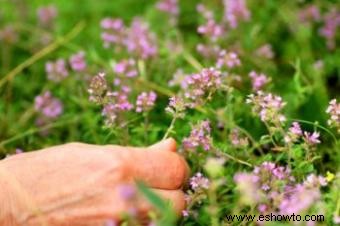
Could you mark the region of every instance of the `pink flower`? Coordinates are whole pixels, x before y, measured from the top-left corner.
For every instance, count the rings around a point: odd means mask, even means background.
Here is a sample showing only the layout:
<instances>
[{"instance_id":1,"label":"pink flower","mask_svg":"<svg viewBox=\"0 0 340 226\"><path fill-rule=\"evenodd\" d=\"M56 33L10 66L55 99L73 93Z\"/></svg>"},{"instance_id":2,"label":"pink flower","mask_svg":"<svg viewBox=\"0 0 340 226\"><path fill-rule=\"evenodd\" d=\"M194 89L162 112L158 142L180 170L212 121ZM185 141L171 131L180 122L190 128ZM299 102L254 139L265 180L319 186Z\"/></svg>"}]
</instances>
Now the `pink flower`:
<instances>
[{"instance_id":1,"label":"pink flower","mask_svg":"<svg viewBox=\"0 0 340 226\"><path fill-rule=\"evenodd\" d=\"M182 210L182 216L184 217L188 217L190 215L188 210Z\"/></svg>"},{"instance_id":2,"label":"pink flower","mask_svg":"<svg viewBox=\"0 0 340 226\"><path fill-rule=\"evenodd\" d=\"M301 22L310 22L319 21L321 18L320 12L318 7L315 5L309 4L311 5L308 5L302 9L301 10L299 13L299 18Z\"/></svg>"},{"instance_id":3,"label":"pink flower","mask_svg":"<svg viewBox=\"0 0 340 226\"><path fill-rule=\"evenodd\" d=\"M265 75L261 73L262 74L258 74L258 73L254 71L251 71L249 74L250 79L251 77L252 85L252 89L255 91L261 90L264 86L270 82L270 79Z\"/></svg>"},{"instance_id":4,"label":"pink flower","mask_svg":"<svg viewBox=\"0 0 340 226\"><path fill-rule=\"evenodd\" d=\"M50 61L46 63L45 68L47 75L48 79L53 81L58 82L64 79L69 75L68 71L66 67L66 63L64 59L59 59L54 62L53 62Z\"/></svg>"},{"instance_id":5,"label":"pink flower","mask_svg":"<svg viewBox=\"0 0 340 226\"><path fill-rule=\"evenodd\" d=\"M161 11L168 13L171 15L176 16L178 16L179 12L179 9L177 0L160 0L157 4L157 8Z\"/></svg>"},{"instance_id":6,"label":"pink flower","mask_svg":"<svg viewBox=\"0 0 340 226\"><path fill-rule=\"evenodd\" d=\"M50 91L46 91L46 92L40 95L35 97L35 110L44 116L44 117L52 119L56 118L62 114L63 110L63 106L61 102L61 101L56 98L53 97Z\"/></svg>"},{"instance_id":7,"label":"pink flower","mask_svg":"<svg viewBox=\"0 0 340 226\"><path fill-rule=\"evenodd\" d=\"M85 57L85 53L82 51L79 52L71 56L69 60L71 67L74 71L81 72L85 70L87 65L86 64L84 57Z\"/></svg>"},{"instance_id":8,"label":"pink flower","mask_svg":"<svg viewBox=\"0 0 340 226\"><path fill-rule=\"evenodd\" d=\"M136 112L145 112L150 110L154 105L157 98L157 96L155 92L152 91L148 93L147 92L143 92L139 95L138 95L136 103Z\"/></svg>"},{"instance_id":9,"label":"pink flower","mask_svg":"<svg viewBox=\"0 0 340 226\"><path fill-rule=\"evenodd\" d=\"M204 45L206 44L199 43L196 47L196 51L201 55L206 58L210 58L214 59L218 57L221 50L220 46L211 44Z\"/></svg>"},{"instance_id":10,"label":"pink flower","mask_svg":"<svg viewBox=\"0 0 340 226\"><path fill-rule=\"evenodd\" d=\"M106 95L106 90L107 92L108 88L107 82L105 78L105 74L103 73L99 73L99 74L93 77L90 81L88 92L90 95L89 100L98 104L104 103L103 102L103 100Z\"/></svg>"},{"instance_id":11,"label":"pink flower","mask_svg":"<svg viewBox=\"0 0 340 226\"><path fill-rule=\"evenodd\" d=\"M224 19L228 22L230 27L232 28L236 28L237 27L239 22L241 21L245 21L249 20L250 16L250 13L246 5L245 0L223 0L224 6Z\"/></svg>"},{"instance_id":12,"label":"pink flower","mask_svg":"<svg viewBox=\"0 0 340 226\"><path fill-rule=\"evenodd\" d=\"M191 108L203 103L206 95L219 89L222 83L221 76L222 76L221 72L213 68L203 68L200 73L194 74L189 75L184 77L182 84L181 84L186 105Z\"/></svg>"},{"instance_id":13,"label":"pink flower","mask_svg":"<svg viewBox=\"0 0 340 226\"><path fill-rule=\"evenodd\" d=\"M199 33L204 35L211 39L213 41L215 41L224 34L224 30L222 26L216 23L215 20L211 19L209 19L206 23L206 24L199 26L197 30L198 32Z\"/></svg>"},{"instance_id":14,"label":"pink flower","mask_svg":"<svg viewBox=\"0 0 340 226\"><path fill-rule=\"evenodd\" d=\"M329 102L329 106L327 108L326 113L328 113L330 117L328 121L327 120L328 125L332 127L337 128L339 134L340 132L340 104L339 102L338 104L336 99L334 99Z\"/></svg>"},{"instance_id":15,"label":"pink flower","mask_svg":"<svg viewBox=\"0 0 340 226\"><path fill-rule=\"evenodd\" d=\"M274 53L272 49L272 46L270 44L266 44L260 47L256 50L256 55L262 57L269 59L272 59L274 57Z\"/></svg>"},{"instance_id":16,"label":"pink flower","mask_svg":"<svg viewBox=\"0 0 340 226\"><path fill-rule=\"evenodd\" d=\"M138 18L133 20L131 26L128 30L127 35L124 40L124 44L128 52L133 54L143 59L148 59L155 56L158 52L158 46L157 48L156 38L155 34L150 32L147 24L139 19Z\"/></svg>"},{"instance_id":17,"label":"pink flower","mask_svg":"<svg viewBox=\"0 0 340 226\"><path fill-rule=\"evenodd\" d=\"M131 77L135 77L139 74L138 73L136 66L136 63L134 59L130 58L131 59L125 59L118 62L114 67L113 71L119 75L126 75L124 76L131 78Z\"/></svg>"},{"instance_id":18,"label":"pink flower","mask_svg":"<svg viewBox=\"0 0 340 226\"><path fill-rule=\"evenodd\" d=\"M297 122L293 122L291 127L290 127L288 132L285 136L284 139L286 143L292 143L298 140L303 134L303 132L301 128L299 123Z\"/></svg>"},{"instance_id":19,"label":"pink flower","mask_svg":"<svg viewBox=\"0 0 340 226\"><path fill-rule=\"evenodd\" d=\"M205 177L199 172L192 177L191 177L189 182L192 190L193 189L195 191L202 189L208 189L210 184L210 183L209 179Z\"/></svg>"},{"instance_id":20,"label":"pink flower","mask_svg":"<svg viewBox=\"0 0 340 226\"><path fill-rule=\"evenodd\" d=\"M258 91L256 94L252 94L247 97L246 103L251 104L253 105L253 109L252 107L253 112L259 115L262 121L266 122L270 122L276 124L281 124L285 122L286 121L286 117L282 114L281 115L281 111L286 104L287 103L283 102L282 98L278 96L276 96L270 93L266 94L262 91Z\"/></svg>"},{"instance_id":21,"label":"pink flower","mask_svg":"<svg viewBox=\"0 0 340 226\"><path fill-rule=\"evenodd\" d=\"M55 6L53 5L49 5L47 6L38 8L37 12L39 21L42 25L46 26L51 25L54 21L54 20L57 16L57 10Z\"/></svg>"},{"instance_id":22,"label":"pink flower","mask_svg":"<svg viewBox=\"0 0 340 226\"><path fill-rule=\"evenodd\" d=\"M210 135L211 130L209 121L203 121L193 126L189 137L183 139L183 148L186 150L192 151L198 149L196 148L201 147L206 151L210 150L212 146L212 139Z\"/></svg>"},{"instance_id":23,"label":"pink flower","mask_svg":"<svg viewBox=\"0 0 340 226\"><path fill-rule=\"evenodd\" d=\"M319 136L320 138L320 133L318 132L313 132L312 134L308 132L305 131L304 134L304 139L307 144L311 146L313 146L319 143L320 143Z\"/></svg>"},{"instance_id":24,"label":"pink flower","mask_svg":"<svg viewBox=\"0 0 340 226\"><path fill-rule=\"evenodd\" d=\"M126 33L124 24L122 20L120 19L104 18L101 22L101 27L103 30L101 34L101 37L104 42L104 47L108 48L112 45L122 45L123 41L125 37L125 33Z\"/></svg>"},{"instance_id":25,"label":"pink flower","mask_svg":"<svg viewBox=\"0 0 340 226\"><path fill-rule=\"evenodd\" d=\"M238 56L235 52L227 52L226 50L222 50L219 54L219 57L216 64L217 68L222 68L222 66L225 66L230 69L241 65L241 62Z\"/></svg>"},{"instance_id":26,"label":"pink flower","mask_svg":"<svg viewBox=\"0 0 340 226\"><path fill-rule=\"evenodd\" d=\"M321 35L321 36L325 37L327 42L327 46L329 49L333 49L335 48L335 44L336 32L338 28L340 25L340 13L336 8L332 8L324 17L323 19L324 21L324 25L319 31Z\"/></svg>"}]
</instances>

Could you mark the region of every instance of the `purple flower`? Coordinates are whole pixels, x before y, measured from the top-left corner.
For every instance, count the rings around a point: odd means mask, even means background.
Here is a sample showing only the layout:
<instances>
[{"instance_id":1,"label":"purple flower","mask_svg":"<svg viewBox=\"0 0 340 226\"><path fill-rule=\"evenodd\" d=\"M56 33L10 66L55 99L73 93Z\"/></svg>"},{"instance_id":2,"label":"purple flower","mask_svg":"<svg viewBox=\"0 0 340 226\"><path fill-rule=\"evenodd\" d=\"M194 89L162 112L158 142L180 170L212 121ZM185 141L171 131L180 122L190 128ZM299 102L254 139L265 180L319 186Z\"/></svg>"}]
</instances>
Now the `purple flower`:
<instances>
[{"instance_id":1,"label":"purple flower","mask_svg":"<svg viewBox=\"0 0 340 226\"><path fill-rule=\"evenodd\" d=\"M104 43L104 47L108 48L112 45L122 45L124 39L126 34L125 27L123 21L120 19L104 18L101 22L101 27L103 30L101 34L101 37Z\"/></svg>"},{"instance_id":2,"label":"purple flower","mask_svg":"<svg viewBox=\"0 0 340 226\"><path fill-rule=\"evenodd\" d=\"M319 189L313 188L309 189L302 185L297 185L289 192L281 202L279 205L279 209L281 214L295 214L303 212L307 210L320 199L320 193Z\"/></svg>"},{"instance_id":3,"label":"purple flower","mask_svg":"<svg viewBox=\"0 0 340 226\"><path fill-rule=\"evenodd\" d=\"M252 107L253 112L259 115L262 121L266 122L270 122L276 124L281 124L286 121L286 117L282 114L281 115L281 111L286 104L287 103L283 102L282 98L278 96L276 96L270 93L266 94L265 93L261 91L257 91L257 92L258 93L249 95L246 101L246 103L251 104L253 105L253 109Z\"/></svg>"},{"instance_id":4,"label":"purple flower","mask_svg":"<svg viewBox=\"0 0 340 226\"><path fill-rule=\"evenodd\" d=\"M63 107L61 101L56 98L53 97L50 91L46 91L46 92L40 95L35 97L35 110L44 116L44 117L52 119L56 118L61 115L63 111Z\"/></svg>"},{"instance_id":5,"label":"purple flower","mask_svg":"<svg viewBox=\"0 0 340 226\"><path fill-rule=\"evenodd\" d=\"M184 100L181 96L174 96L169 98L169 103L165 110L172 115L173 115L173 117L183 118L184 116L184 112L186 108L186 106Z\"/></svg>"},{"instance_id":6,"label":"purple flower","mask_svg":"<svg viewBox=\"0 0 340 226\"><path fill-rule=\"evenodd\" d=\"M231 132L229 137L233 146L238 147L244 147L248 146L248 142L249 143L247 138L245 137L241 137L238 129L233 129Z\"/></svg>"},{"instance_id":7,"label":"purple flower","mask_svg":"<svg viewBox=\"0 0 340 226\"><path fill-rule=\"evenodd\" d=\"M128 97L128 93L123 90L119 91L109 92L106 93L106 99L107 103L105 104L103 108L102 113L105 117L106 118L105 123L107 126L111 126L115 123L119 113L129 111L133 109L133 105L129 102Z\"/></svg>"},{"instance_id":8,"label":"purple flower","mask_svg":"<svg viewBox=\"0 0 340 226\"><path fill-rule=\"evenodd\" d=\"M247 204L253 204L257 203L260 199L261 194L259 190L259 177L253 174L249 173L236 173L234 176L234 180L237 186L238 191L241 193L241 201Z\"/></svg>"},{"instance_id":9,"label":"purple flower","mask_svg":"<svg viewBox=\"0 0 340 226\"><path fill-rule=\"evenodd\" d=\"M336 32L338 28L340 25L340 13L336 8L332 8L324 17L323 19L324 21L324 25L319 31L320 35L326 38L328 48L330 49L334 49L335 47Z\"/></svg>"},{"instance_id":10,"label":"purple flower","mask_svg":"<svg viewBox=\"0 0 340 226\"><path fill-rule=\"evenodd\" d=\"M297 141L303 134L303 132L301 128L299 123L297 122L293 122L291 127L289 129L287 134L285 135L284 140L287 143L292 143Z\"/></svg>"},{"instance_id":11,"label":"purple flower","mask_svg":"<svg viewBox=\"0 0 340 226\"><path fill-rule=\"evenodd\" d=\"M302 9L301 10L299 13L299 19L300 21L305 23L308 22L320 21L321 17L319 9L316 5L311 4L309 5L308 5Z\"/></svg>"},{"instance_id":12,"label":"purple flower","mask_svg":"<svg viewBox=\"0 0 340 226\"><path fill-rule=\"evenodd\" d=\"M184 217L188 217L190 215L188 210L182 210L182 216Z\"/></svg>"},{"instance_id":13,"label":"purple flower","mask_svg":"<svg viewBox=\"0 0 340 226\"><path fill-rule=\"evenodd\" d=\"M99 73L99 74L93 77L90 81L88 92L90 95L89 100L98 104L102 104L103 102L104 96L106 96L106 91L107 93L108 87L107 82L105 78L105 74L103 73Z\"/></svg>"},{"instance_id":14,"label":"purple flower","mask_svg":"<svg viewBox=\"0 0 340 226\"><path fill-rule=\"evenodd\" d=\"M222 50L219 54L219 57L216 64L217 68L222 68L222 66L225 66L230 69L241 65L241 62L238 56L235 52L227 52L226 50Z\"/></svg>"},{"instance_id":15,"label":"purple flower","mask_svg":"<svg viewBox=\"0 0 340 226\"><path fill-rule=\"evenodd\" d=\"M250 16L250 13L246 5L245 0L223 0L224 6L224 18L228 23L231 28L235 28L237 27L239 22L241 21L245 21L249 20Z\"/></svg>"},{"instance_id":16,"label":"purple flower","mask_svg":"<svg viewBox=\"0 0 340 226\"><path fill-rule=\"evenodd\" d=\"M312 134L306 131L304 133L304 139L307 144L311 146L313 146L319 143L320 143L319 136L320 138L320 133L318 132L313 132Z\"/></svg>"},{"instance_id":17,"label":"purple flower","mask_svg":"<svg viewBox=\"0 0 340 226\"><path fill-rule=\"evenodd\" d=\"M193 126L189 137L183 139L183 148L190 151L195 150L199 147L201 147L206 151L210 150L212 145L212 140L210 136L210 134L211 130L209 121L203 121Z\"/></svg>"},{"instance_id":18,"label":"purple flower","mask_svg":"<svg viewBox=\"0 0 340 226\"><path fill-rule=\"evenodd\" d=\"M155 56L158 52L158 49L156 41L156 36L152 33L149 30L148 25L137 18L133 20L131 26L128 30L127 35L124 40L123 44L124 44L128 52L133 54L143 59L148 59Z\"/></svg>"},{"instance_id":19,"label":"purple flower","mask_svg":"<svg viewBox=\"0 0 340 226\"><path fill-rule=\"evenodd\" d=\"M46 6L38 8L37 13L40 24L41 24L44 26L49 26L53 23L55 18L56 18L58 13L56 7L53 5L50 5Z\"/></svg>"},{"instance_id":20,"label":"purple flower","mask_svg":"<svg viewBox=\"0 0 340 226\"><path fill-rule=\"evenodd\" d=\"M329 102L329 105L326 111L326 113L328 113L330 117L328 121L326 122L332 127L337 128L339 134L340 132L340 104L339 102L338 104L336 99L334 99Z\"/></svg>"},{"instance_id":21,"label":"purple flower","mask_svg":"<svg viewBox=\"0 0 340 226\"><path fill-rule=\"evenodd\" d=\"M170 14L174 16L178 16L179 12L179 9L177 0L159 0L157 4L157 9L159 9L159 10Z\"/></svg>"},{"instance_id":22,"label":"purple flower","mask_svg":"<svg viewBox=\"0 0 340 226\"><path fill-rule=\"evenodd\" d=\"M139 74L138 73L136 66L136 63L134 59L130 58L131 59L123 60L122 60L115 65L113 70L114 70L115 73L119 75L126 75L124 76L131 78L131 77L135 77Z\"/></svg>"},{"instance_id":23,"label":"purple flower","mask_svg":"<svg viewBox=\"0 0 340 226\"><path fill-rule=\"evenodd\" d=\"M197 30L198 32L199 33L206 36L212 40L213 41L215 41L224 34L224 30L222 26L216 23L214 19L208 19L208 20L206 23L206 24L199 26Z\"/></svg>"},{"instance_id":24,"label":"purple flower","mask_svg":"<svg viewBox=\"0 0 340 226\"><path fill-rule=\"evenodd\" d=\"M54 62L53 62L50 61L46 63L45 68L47 75L48 79L53 81L58 82L64 79L69 75L68 71L66 67L66 63L64 59L59 59Z\"/></svg>"},{"instance_id":25,"label":"purple flower","mask_svg":"<svg viewBox=\"0 0 340 226\"><path fill-rule=\"evenodd\" d=\"M149 111L154 105L157 97L156 93L151 91L152 92L146 93L148 92L143 92L139 95L138 95L136 103L136 112L144 112Z\"/></svg>"},{"instance_id":26,"label":"purple flower","mask_svg":"<svg viewBox=\"0 0 340 226\"><path fill-rule=\"evenodd\" d=\"M210 58L214 59L218 57L220 52L221 52L221 47L217 45L213 44L209 44L205 45L206 44L198 43L196 47L196 51L201 55L206 58Z\"/></svg>"},{"instance_id":27,"label":"purple flower","mask_svg":"<svg viewBox=\"0 0 340 226\"><path fill-rule=\"evenodd\" d=\"M85 70L87 65L86 66L86 62L84 58L85 57L85 53L82 51L79 52L71 56L69 60L71 67L74 71L81 72Z\"/></svg>"},{"instance_id":28,"label":"purple flower","mask_svg":"<svg viewBox=\"0 0 340 226\"><path fill-rule=\"evenodd\" d=\"M326 178L322 176L318 176L314 174L310 174L310 176L309 174L304 182L304 185L307 187L313 188L322 186L322 187L327 185L328 183Z\"/></svg>"},{"instance_id":29,"label":"purple flower","mask_svg":"<svg viewBox=\"0 0 340 226\"><path fill-rule=\"evenodd\" d=\"M251 71L249 74L250 79L251 77L252 85L252 89L255 91L261 90L264 86L270 82L270 79L265 75L261 73L262 74L258 74L258 73L254 71Z\"/></svg>"},{"instance_id":30,"label":"purple flower","mask_svg":"<svg viewBox=\"0 0 340 226\"><path fill-rule=\"evenodd\" d=\"M194 74L189 75L184 77L182 84L181 84L186 105L191 108L192 108L203 103L207 94L214 92L219 89L222 83L221 78L221 72L213 68L204 68L200 73Z\"/></svg>"},{"instance_id":31,"label":"purple flower","mask_svg":"<svg viewBox=\"0 0 340 226\"><path fill-rule=\"evenodd\" d=\"M270 44L266 44L262 46L257 49L255 53L256 53L257 56L263 57L268 59L272 59L274 57L274 53L272 49L272 46Z\"/></svg>"},{"instance_id":32,"label":"purple flower","mask_svg":"<svg viewBox=\"0 0 340 226\"><path fill-rule=\"evenodd\" d=\"M179 15L179 10L178 1L176 0L159 0L156 6L157 8L157 9L170 15L170 22L172 25L176 24L178 15Z\"/></svg>"},{"instance_id":33,"label":"purple flower","mask_svg":"<svg viewBox=\"0 0 340 226\"><path fill-rule=\"evenodd\" d=\"M190 178L189 182L192 190L197 191L203 189L208 189L210 185L210 183L209 179L205 177L199 172L194 175L194 176Z\"/></svg>"}]
</instances>

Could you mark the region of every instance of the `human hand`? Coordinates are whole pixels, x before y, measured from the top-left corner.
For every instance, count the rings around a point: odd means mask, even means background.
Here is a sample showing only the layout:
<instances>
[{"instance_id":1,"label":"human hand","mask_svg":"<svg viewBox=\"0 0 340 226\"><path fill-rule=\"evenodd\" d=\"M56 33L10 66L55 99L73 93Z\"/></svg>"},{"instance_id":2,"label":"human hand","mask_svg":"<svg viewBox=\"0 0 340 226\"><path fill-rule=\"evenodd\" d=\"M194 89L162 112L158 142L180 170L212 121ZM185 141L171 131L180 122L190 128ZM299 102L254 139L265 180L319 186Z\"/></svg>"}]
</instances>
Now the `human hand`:
<instances>
[{"instance_id":1,"label":"human hand","mask_svg":"<svg viewBox=\"0 0 340 226\"><path fill-rule=\"evenodd\" d=\"M154 191L171 202L176 212L180 213L185 207L184 195L181 189L188 176L189 171L185 160L175 152L176 144L173 139L169 139L147 148L139 148L108 145L102 146L79 143L73 143L47 148L36 152L24 153L10 157L0 162L0 186L4 192L0 196L0 225L55 225L62 226L66 225L79 226L103 225L109 219L119 221L123 213L133 211L141 220L145 220L147 212L153 207L139 194L134 194L136 179L144 182Z\"/></svg>"}]
</instances>

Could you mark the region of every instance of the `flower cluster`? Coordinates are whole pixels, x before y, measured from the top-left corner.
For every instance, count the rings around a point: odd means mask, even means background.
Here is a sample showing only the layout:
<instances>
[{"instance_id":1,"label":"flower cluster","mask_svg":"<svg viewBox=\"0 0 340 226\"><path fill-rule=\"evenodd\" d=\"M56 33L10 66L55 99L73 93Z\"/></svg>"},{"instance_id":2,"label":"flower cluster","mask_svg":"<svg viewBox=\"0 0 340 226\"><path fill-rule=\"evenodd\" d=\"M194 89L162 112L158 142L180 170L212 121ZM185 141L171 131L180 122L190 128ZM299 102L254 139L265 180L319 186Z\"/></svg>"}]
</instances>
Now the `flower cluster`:
<instances>
[{"instance_id":1,"label":"flower cluster","mask_svg":"<svg viewBox=\"0 0 340 226\"><path fill-rule=\"evenodd\" d=\"M221 52L221 47L215 44L206 44L199 43L196 47L196 51L201 55L206 58L210 58L214 59L218 57L220 52Z\"/></svg>"},{"instance_id":2,"label":"flower cluster","mask_svg":"<svg viewBox=\"0 0 340 226\"><path fill-rule=\"evenodd\" d=\"M230 69L241 65L241 62L239 58L237 53L233 52L228 52L224 50L222 50L219 54L219 56L216 64L217 68L222 68L222 66L225 66Z\"/></svg>"},{"instance_id":3,"label":"flower cluster","mask_svg":"<svg viewBox=\"0 0 340 226\"><path fill-rule=\"evenodd\" d=\"M131 91L130 87L122 84L115 79L112 87L109 86L106 77L104 73L99 73L99 74L91 78L88 89L89 97L90 101L103 106L102 115L105 116L105 122L108 127L114 125L117 120L118 116L125 112L130 111L134 109L134 105L129 100ZM157 97L156 93L152 92L143 92L137 97L135 110L138 112L149 111L153 107Z\"/></svg>"},{"instance_id":4,"label":"flower cluster","mask_svg":"<svg viewBox=\"0 0 340 226\"><path fill-rule=\"evenodd\" d=\"M286 117L281 113L281 111L286 104L282 99L280 96L277 96L270 93L267 94L261 91L257 91L256 94L250 94L247 99L245 103L252 104L252 110L254 113L259 115L261 120L264 122L268 122L277 125L284 123L286 121Z\"/></svg>"},{"instance_id":5,"label":"flower cluster","mask_svg":"<svg viewBox=\"0 0 340 226\"><path fill-rule=\"evenodd\" d=\"M136 102L136 112L145 112L150 110L154 105L157 97L156 93L151 91L152 92L143 92L139 95L138 96Z\"/></svg>"},{"instance_id":6,"label":"flower cluster","mask_svg":"<svg viewBox=\"0 0 340 226\"><path fill-rule=\"evenodd\" d=\"M264 58L271 59L274 57L274 53L271 45L269 44L265 44L261 46L256 50L255 55L256 53L256 55Z\"/></svg>"},{"instance_id":7,"label":"flower cluster","mask_svg":"<svg viewBox=\"0 0 340 226\"><path fill-rule=\"evenodd\" d=\"M210 150L212 146L212 139L210 135L211 131L210 125L209 121L203 121L193 126L189 137L183 139L183 148L184 150L193 151L197 150L198 147L201 147L206 151Z\"/></svg>"},{"instance_id":8,"label":"flower cluster","mask_svg":"<svg viewBox=\"0 0 340 226\"><path fill-rule=\"evenodd\" d=\"M259 74L257 72L253 71L252 70L249 74L249 76L252 82L252 87L253 91L257 91L261 90L264 86L270 82L270 79L264 74L263 73Z\"/></svg>"},{"instance_id":9,"label":"flower cluster","mask_svg":"<svg viewBox=\"0 0 340 226\"><path fill-rule=\"evenodd\" d=\"M322 36L326 38L327 42L327 45L329 49L334 49L336 44L335 41L338 27L340 26L340 12L336 9L334 8L325 15L323 21L324 19L324 25L319 31Z\"/></svg>"},{"instance_id":10,"label":"flower cluster","mask_svg":"<svg viewBox=\"0 0 340 226\"><path fill-rule=\"evenodd\" d=\"M120 19L104 18L101 22L100 24L103 31L101 34L101 37L104 42L104 47L108 48L111 45L121 45L123 42L125 38L125 27L123 21Z\"/></svg>"},{"instance_id":11,"label":"flower cluster","mask_svg":"<svg viewBox=\"0 0 340 226\"><path fill-rule=\"evenodd\" d=\"M206 95L209 95L219 89L222 83L221 72L213 68L204 68L200 73L192 74L185 77L181 85L184 93L183 93L186 103L188 107L192 108L203 103Z\"/></svg>"},{"instance_id":12,"label":"flower cluster","mask_svg":"<svg viewBox=\"0 0 340 226\"><path fill-rule=\"evenodd\" d=\"M231 143L233 146L238 148L239 146L240 148L247 147L249 143L249 142L247 137L241 137L240 132L239 130L235 128L235 129L232 130L229 136Z\"/></svg>"},{"instance_id":13,"label":"flower cluster","mask_svg":"<svg viewBox=\"0 0 340 226\"><path fill-rule=\"evenodd\" d=\"M58 82L66 78L69 74L69 73L66 67L66 63L64 59L59 59L54 62L50 61L47 62L45 66L45 70L47 74L48 79L53 81Z\"/></svg>"},{"instance_id":14,"label":"flower cluster","mask_svg":"<svg viewBox=\"0 0 340 226\"><path fill-rule=\"evenodd\" d=\"M174 117L179 118L183 118L185 114L184 113L185 110L187 106L186 105L183 98L180 96L174 96L169 98L169 103L165 110Z\"/></svg>"},{"instance_id":15,"label":"flower cluster","mask_svg":"<svg viewBox=\"0 0 340 226\"><path fill-rule=\"evenodd\" d=\"M46 6L38 8L37 13L39 21L40 24L47 27L52 25L54 21L54 20L57 16L58 13L56 7L53 5L50 5Z\"/></svg>"},{"instance_id":16,"label":"flower cluster","mask_svg":"<svg viewBox=\"0 0 340 226\"><path fill-rule=\"evenodd\" d=\"M297 142L301 137L307 145L311 147L316 145L316 144L320 143L319 136L321 135L317 132L314 132L312 133L305 131L302 130L300 124L297 122L293 122L291 126L288 130L288 131L284 137L284 142L288 144L291 144Z\"/></svg>"},{"instance_id":17,"label":"flower cluster","mask_svg":"<svg viewBox=\"0 0 340 226\"><path fill-rule=\"evenodd\" d=\"M339 134L340 132L340 104L339 102L338 104L336 99L334 99L329 102L329 105L326 111L330 116L329 120L327 121L328 125L329 125L337 129Z\"/></svg>"},{"instance_id":18,"label":"flower cluster","mask_svg":"<svg viewBox=\"0 0 340 226\"><path fill-rule=\"evenodd\" d=\"M170 20L172 24L175 24L178 16L179 15L179 11L178 0L160 0L159 2L158 0L157 6L156 4L157 9L170 15L171 19L172 20Z\"/></svg>"},{"instance_id":19,"label":"flower cluster","mask_svg":"<svg viewBox=\"0 0 340 226\"><path fill-rule=\"evenodd\" d=\"M246 21L250 19L250 13L246 5L245 0L236 0L238 1L232 0L223 0L225 10L224 14L224 18L228 23L231 28L236 28L238 25L240 21Z\"/></svg>"},{"instance_id":20,"label":"flower cluster","mask_svg":"<svg viewBox=\"0 0 340 226\"><path fill-rule=\"evenodd\" d=\"M36 125L39 126L43 126L45 125L49 122L56 119L61 115L63 111L63 107L62 102L58 99L52 96L51 91L47 91L42 94L35 97L35 101L34 105L35 109L38 114L38 117L36 121ZM42 134L47 134L48 132L49 131L46 130L42 131Z\"/></svg>"},{"instance_id":21,"label":"flower cluster","mask_svg":"<svg viewBox=\"0 0 340 226\"><path fill-rule=\"evenodd\" d=\"M185 200L187 204L187 209L183 210L182 212L182 216L184 217L188 217L192 212L189 208L194 205L197 204L202 203L200 202L206 198L204 194L206 191L210 186L210 180L201 173L197 172L196 174L189 179L189 183L191 190L189 190L185 196Z\"/></svg>"},{"instance_id":22,"label":"flower cluster","mask_svg":"<svg viewBox=\"0 0 340 226\"><path fill-rule=\"evenodd\" d=\"M209 179L203 176L202 173L199 172L195 174L195 175L190 178L189 182L190 186L193 191L196 191L200 189L208 189L210 184L210 183Z\"/></svg>"},{"instance_id":23,"label":"flower cluster","mask_svg":"<svg viewBox=\"0 0 340 226\"><path fill-rule=\"evenodd\" d=\"M70 64L70 65L72 69L73 70L77 72L81 72L85 70L87 66L85 59L85 53L82 51L79 52L71 56L69 60Z\"/></svg>"},{"instance_id":24,"label":"flower cluster","mask_svg":"<svg viewBox=\"0 0 340 226\"><path fill-rule=\"evenodd\" d=\"M315 5L312 4L308 5L300 11L298 17L299 15L299 20L304 23L309 22L320 21L321 17L319 8Z\"/></svg>"},{"instance_id":25,"label":"flower cluster","mask_svg":"<svg viewBox=\"0 0 340 226\"><path fill-rule=\"evenodd\" d=\"M209 18L206 23L206 24L199 26L197 30L198 33L206 36L213 41L215 41L224 34L224 30L222 26L216 23L216 22L213 18Z\"/></svg>"},{"instance_id":26,"label":"flower cluster","mask_svg":"<svg viewBox=\"0 0 340 226\"><path fill-rule=\"evenodd\" d=\"M157 4L157 8L161 11L166 12L172 15L177 16L179 13L179 9L177 0L160 0Z\"/></svg>"},{"instance_id":27,"label":"flower cluster","mask_svg":"<svg viewBox=\"0 0 340 226\"><path fill-rule=\"evenodd\" d=\"M312 174L308 176L306 180L302 183L296 183L295 178L291 175L291 171L287 167L278 166L274 163L270 162L264 162L259 166L254 168L253 173L239 173L235 174L234 179L237 185L237 187L242 196L241 197L244 204L256 205L261 214L271 213L276 214L291 214L293 213L298 214L310 209L318 202L320 201L320 187L327 185L326 178Z\"/></svg>"},{"instance_id":28,"label":"flower cluster","mask_svg":"<svg viewBox=\"0 0 340 226\"><path fill-rule=\"evenodd\" d=\"M130 78L135 77L139 74L138 73L136 66L136 62L134 59L130 58L131 59L124 59L120 61L114 66L113 70L117 75L121 76L125 76Z\"/></svg>"},{"instance_id":29,"label":"flower cluster","mask_svg":"<svg viewBox=\"0 0 340 226\"><path fill-rule=\"evenodd\" d=\"M153 57L158 53L158 49L156 41L156 36L149 31L148 25L137 18L133 20L130 27L126 27L121 19L104 18L101 22L101 26L103 30L101 37L104 42L104 47L116 46L117 47L126 48L127 52L133 54L138 57L143 59L147 59Z\"/></svg>"}]
</instances>

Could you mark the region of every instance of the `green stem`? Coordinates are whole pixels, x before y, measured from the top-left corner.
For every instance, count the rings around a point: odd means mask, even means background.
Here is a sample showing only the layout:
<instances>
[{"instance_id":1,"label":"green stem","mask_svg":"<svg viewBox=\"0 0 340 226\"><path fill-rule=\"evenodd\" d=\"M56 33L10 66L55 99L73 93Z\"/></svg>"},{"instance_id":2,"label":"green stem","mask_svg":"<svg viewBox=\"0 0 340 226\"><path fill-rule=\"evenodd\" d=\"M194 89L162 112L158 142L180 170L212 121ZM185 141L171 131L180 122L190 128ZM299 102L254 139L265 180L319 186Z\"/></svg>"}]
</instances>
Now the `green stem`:
<instances>
[{"instance_id":1,"label":"green stem","mask_svg":"<svg viewBox=\"0 0 340 226\"><path fill-rule=\"evenodd\" d=\"M168 138L169 135L172 130L173 130L175 122L176 122L177 118L177 116L175 115L172 120L169 127L168 128L162 139L162 140L166 140L164 139Z\"/></svg>"},{"instance_id":2,"label":"green stem","mask_svg":"<svg viewBox=\"0 0 340 226\"><path fill-rule=\"evenodd\" d=\"M45 56L49 54L61 46L65 43L68 42L77 36L82 30L85 26L85 22L81 21L67 34L64 36L56 40L23 62L17 66L7 74L0 80L0 87L1 87L8 82L12 80L15 76L21 72L26 68L32 65L39 60Z\"/></svg>"}]
</instances>

